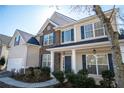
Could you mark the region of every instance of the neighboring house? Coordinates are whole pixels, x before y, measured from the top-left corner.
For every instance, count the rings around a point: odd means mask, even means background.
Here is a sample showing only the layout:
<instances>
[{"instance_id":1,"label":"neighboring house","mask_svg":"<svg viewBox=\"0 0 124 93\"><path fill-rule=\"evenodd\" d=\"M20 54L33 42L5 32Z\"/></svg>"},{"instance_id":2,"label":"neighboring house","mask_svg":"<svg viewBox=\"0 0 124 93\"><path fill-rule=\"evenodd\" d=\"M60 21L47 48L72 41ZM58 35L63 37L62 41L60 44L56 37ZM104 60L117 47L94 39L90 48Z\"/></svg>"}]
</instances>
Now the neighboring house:
<instances>
[{"instance_id":1,"label":"neighboring house","mask_svg":"<svg viewBox=\"0 0 124 93\"><path fill-rule=\"evenodd\" d=\"M11 39L11 37L4 35L0 34L0 58L3 57L5 58L5 60L7 63L8 55L8 50L9 46L8 46ZM6 63L5 64L3 67L3 69L6 65Z\"/></svg>"},{"instance_id":2,"label":"neighboring house","mask_svg":"<svg viewBox=\"0 0 124 93\"><path fill-rule=\"evenodd\" d=\"M114 69L113 70L114 65L112 59L112 53L110 41L108 39L105 29L97 16L95 15L85 18L81 19L76 21L70 18L59 13L55 12L50 19L49 18L41 28L39 32L38 31L37 39L39 39L41 47L40 54L40 61L42 66L48 66L51 68L51 72L56 71L54 70L70 71L74 71L76 74L79 70L84 69L88 69L89 73L89 75L96 77L98 77L100 76L102 71L104 70L108 70L109 69L113 71ZM120 34L119 38L120 46L122 54L123 61L124 63L124 36ZM114 31L118 31L117 27L116 13L113 14L112 24ZM111 11L107 11L104 13L108 16L110 16ZM67 21L69 22L66 23L66 20ZM62 24L60 23L63 22Z\"/></svg>"},{"instance_id":3,"label":"neighboring house","mask_svg":"<svg viewBox=\"0 0 124 93\"><path fill-rule=\"evenodd\" d=\"M9 48L10 46L9 51L8 59L7 70L9 71L14 70L18 71L17 70L23 69L21 68L35 67L39 66L39 50L40 48L39 43L35 38L34 36L30 34L17 29L14 34L9 44Z\"/></svg>"},{"instance_id":4,"label":"neighboring house","mask_svg":"<svg viewBox=\"0 0 124 93\"><path fill-rule=\"evenodd\" d=\"M37 38L39 40L41 47L40 51L40 55L39 59L41 64L39 65L43 67L44 67L48 66L46 67L50 67L51 60L51 56L50 51L45 50L47 49L54 46L60 45L60 40L61 38L60 31L55 31L54 28L55 27L61 26L72 22L75 22L75 20L64 15L57 12L54 12L54 13L51 18L46 20L46 21L43 25L38 33ZM55 68L56 66L55 70L58 70L60 67L60 54L61 54L60 52L56 52L55 55L55 62L54 60L55 64Z\"/></svg>"}]
</instances>

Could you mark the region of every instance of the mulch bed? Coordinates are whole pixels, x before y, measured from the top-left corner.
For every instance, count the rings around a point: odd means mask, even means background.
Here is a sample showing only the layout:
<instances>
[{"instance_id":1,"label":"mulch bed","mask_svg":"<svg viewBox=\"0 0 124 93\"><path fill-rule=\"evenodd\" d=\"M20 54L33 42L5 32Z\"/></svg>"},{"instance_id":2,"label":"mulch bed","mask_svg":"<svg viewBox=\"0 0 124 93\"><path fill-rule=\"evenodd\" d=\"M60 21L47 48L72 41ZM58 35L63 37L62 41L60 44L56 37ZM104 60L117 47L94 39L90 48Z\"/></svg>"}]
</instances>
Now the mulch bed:
<instances>
[{"instance_id":1,"label":"mulch bed","mask_svg":"<svg viewBox=\"0 0 124 93\"><path fill-rule=\"evenodd\" d=\"M33 77L25 77L25 75L21 75L21 77L20 75L12 77L10 77L16 80L29 83L33 83L44 82L52 79L52 78L45 76L41 76L41 78L40 79L36 79L36 78L32 76Z\"/></svg>"}]
</instances>

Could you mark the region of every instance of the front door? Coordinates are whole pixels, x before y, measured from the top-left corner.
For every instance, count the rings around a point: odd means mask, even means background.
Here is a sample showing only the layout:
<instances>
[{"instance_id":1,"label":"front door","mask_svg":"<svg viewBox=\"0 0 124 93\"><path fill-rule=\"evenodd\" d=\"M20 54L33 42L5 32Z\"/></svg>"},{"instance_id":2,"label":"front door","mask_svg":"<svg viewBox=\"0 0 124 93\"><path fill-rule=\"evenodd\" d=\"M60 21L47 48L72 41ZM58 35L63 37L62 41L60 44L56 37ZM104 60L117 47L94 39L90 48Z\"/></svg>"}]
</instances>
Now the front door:
<instances>
[{"instance_id":1,"label":"front door","mask_svg":"<svg viewBox=\"0 0 124 93\"><path fill-rule=\"evenodd\" d=\"M65 72L70 72L71 70L71 56L65 56Z\"/></svg>"}]
</instances>

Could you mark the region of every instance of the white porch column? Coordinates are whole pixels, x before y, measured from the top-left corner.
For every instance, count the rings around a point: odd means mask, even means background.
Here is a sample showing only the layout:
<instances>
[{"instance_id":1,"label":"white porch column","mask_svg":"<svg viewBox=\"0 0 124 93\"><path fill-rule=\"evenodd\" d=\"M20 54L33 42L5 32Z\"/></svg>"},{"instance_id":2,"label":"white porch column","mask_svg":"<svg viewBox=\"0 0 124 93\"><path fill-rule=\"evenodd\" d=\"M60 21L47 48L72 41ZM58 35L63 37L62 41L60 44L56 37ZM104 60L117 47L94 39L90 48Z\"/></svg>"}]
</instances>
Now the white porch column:
<instances>
[{"instance_id":1,"label":"white porch column","mask_svg":"<svg viewBox=\"0 0 124 93\"><path fill-rule=\"evenodd\" d=\"M74 72L74 73L78 72L76 70L76 50L74 48L72 51L72 69Z\"/></svg>"},{"instance_id":2,"label":"white porch column","mask_svg":"<svg viewBox=\"0 0 124 93\"><path fill-rule=\"evenodd\" d=\"M54 51L51 51L51 60L50 69L52 73L54 70Z\"/></svg>"}]
</instances>

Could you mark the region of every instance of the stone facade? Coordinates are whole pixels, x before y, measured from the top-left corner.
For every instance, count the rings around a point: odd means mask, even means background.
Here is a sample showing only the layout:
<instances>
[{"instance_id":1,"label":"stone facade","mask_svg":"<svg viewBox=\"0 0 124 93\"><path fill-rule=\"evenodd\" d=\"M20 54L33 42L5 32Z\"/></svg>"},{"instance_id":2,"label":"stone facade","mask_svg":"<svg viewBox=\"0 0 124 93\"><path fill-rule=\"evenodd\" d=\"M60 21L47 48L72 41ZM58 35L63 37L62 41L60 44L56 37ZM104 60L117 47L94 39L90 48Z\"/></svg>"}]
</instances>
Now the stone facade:
<instances>
[{"instance_id":1,"label":"stone facade","mask_svg":"<svg viewBox=\"0 0 124 93\"><path fill-rule=\"evenodd\" d=\"M45 49L47 49L52 46L59 45L60 43L60 38L61 34L60 33L62 32L58 31L55 31L53 28L55 27L53 25L49 23L43 31L41 36L40 34L39 37L39 41L41 46L42 46L40 50L40 58L39 56L40 60L39 58L41 67L42 65L42 55L45 54L50 54L50 52ZM43 36L51 33L54 32L55 34L55 40L53 44L54 45L51 45L43 46ZM60 53L55 53L55 59L54 57L55 62L55 66L54 66L56 70L59 70L60 68Z\"/></svg>"}]
</instances>

